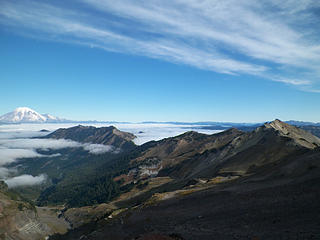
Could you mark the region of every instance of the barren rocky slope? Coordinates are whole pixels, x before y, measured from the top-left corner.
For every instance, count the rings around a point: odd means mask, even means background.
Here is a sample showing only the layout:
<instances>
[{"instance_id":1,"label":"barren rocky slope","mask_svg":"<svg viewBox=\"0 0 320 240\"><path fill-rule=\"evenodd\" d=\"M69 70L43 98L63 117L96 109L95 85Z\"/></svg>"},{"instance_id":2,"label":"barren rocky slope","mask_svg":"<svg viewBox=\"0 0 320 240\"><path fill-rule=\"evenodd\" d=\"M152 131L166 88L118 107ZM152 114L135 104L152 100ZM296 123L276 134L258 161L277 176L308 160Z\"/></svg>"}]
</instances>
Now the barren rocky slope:
<instances>
[{"instance_id":1,"label":"barren rocky slope","mask_svg":"<svg viewBox=\"0 0 320 240\"><path fill-rule=\"evenodd\" d=\"M320 139L314 136L310 133L275 119L272 123L267 123L251 132L243 132L236 129L230 129L220 133L211 135L207 135L194 132L188 132L179 136L145 144L146 150L141 153L139 157L131 161L132 169L124 179L141 179L152 176L170 176L177 179L196 177L211 177L218 174L225 175L235 175L240 176L245 174L260 166L279 161L286 156L293 155L304 150L316 148L320 146Z\"/></svg>"},{"instance_id":2,"label":"barren rocky slope","mask_svg":"<svg viewBox=\"0 0 320 240\"><path fill-rule=\"evenodd\" d=\"M13 192L9 191L5 183L0 181L0 239L7 240L27 240L44 239L45 237L54 233L65 233L68 228L68 223L62 219L58 218L58 209L40 208L40 209L36 207L31 203L21 198L20 196Z\"/></svg>"},{"instance_id":3,"label":"barren rocky slope","mask_svg":"<svg viewBox=\"0 0 320 240\"><path fill-rule=\"evenodd\" d=\"M247 133L234 130L211 136L204 136L194 133L189 133L173 138L151 143L132 163L135 168L135 174L146 167L146 162L153 158L153 164L158 161L158 165L162 169L157 169L157 165L153 165L158 174L136 174L134 179L139 180L144 188L151 179L156 179L160 176L167 176L170 180L162 185L147 190L138 195L133 191L130 197L113 202L119 208L108 218L94 221L72 231L62 237L56 236L51 239L77 239L81 237L87 239L232 239L316 239L320 237L319 224L320 220L318 214L320 207L318 200L320 196L320 190L317 186L320 182L320 140L307 132L277 120L262 126L251 132ZM203 144L199 143L200 138Z\"/></svg>"}]
</instances>

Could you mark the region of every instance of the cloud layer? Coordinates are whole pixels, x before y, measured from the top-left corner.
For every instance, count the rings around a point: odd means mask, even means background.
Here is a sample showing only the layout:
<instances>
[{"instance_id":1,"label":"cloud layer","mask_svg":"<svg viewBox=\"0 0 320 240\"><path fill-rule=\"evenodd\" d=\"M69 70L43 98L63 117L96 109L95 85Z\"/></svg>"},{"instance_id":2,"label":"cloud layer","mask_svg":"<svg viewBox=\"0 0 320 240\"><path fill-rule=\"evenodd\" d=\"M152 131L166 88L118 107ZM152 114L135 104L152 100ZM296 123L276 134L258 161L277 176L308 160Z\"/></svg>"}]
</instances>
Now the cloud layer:
<instances>
[{"instance_id":1,"label":"cloud layer","mask_svg":"<svg viewBox=\"0 0 320 240\"><path fill-rule=\"evenodd\" d=\"M17 159L22 158L49 157L54 157L59 156L59 154L47 155L41 154L36 151L38 149L43 150L47 150L51 149L55 150L67 148L82 148L92 154L100 154L114 151L115 149L114 147L106 145L97 144L81 143L69 140L61 139L33 139L23 138L21 139L0 139L0 166L13 162Z\"/></svg>"},{"instance_id":2,"label":"cloud layer","mask_svg":"<svg viewBox=\"0 0 320 240\"><path fill-rule=\"evenodd\" d=\"M306 91L319 91L320 58L319 29L320 20L319 13L320 1L278 0L261 1L249 0L227 0L223 1L211 0L184 0L160 1L156 0L142 1L83 0L69 3L62 2L40 1L4 0L0 4L0 24L7 27L12 31L29 36L36 34L39 38L78 44L100 48L105 50L145 56L180 64L184 64L206 70L227 74L241 74L250 75L295 86Z\"/></svg>"},{"instance_id":3,"label":"cloud layer","mask_svg":"<svg viewBox=\"0 0 320 240\"><path fill-rule=\"evenodd\" d=\"M1 146L0 151L0 166L2 166L13 162L20 158L28 158L43 157L44 155L38 153L34 150L30 149L9 148L2 148Z\"/></svg>"},{"instance_id":4,"label":"cloud layer","mask_svg":"<svg viewBox=\"0 0 320 240\"><path fill-rule=\"evenodd\" d=\"M46 175L42 174L38 176L26 175L22 175L11 178L6 179L5 182L7 184L9 188L13 188L23 186L28 186L37 185L41 184L45 182L47 178Z\"/></svg>"},{"instance_id":5,"label":"cloud layer","mask_svg":"<svg viewBox=\"0 0 320 240\"><path fill-rule=\"evenodd\" d=\"M5 179L11 175L11 174L15 173L15 170L14 169L10 169L2 167L0 167L0 179Z\"/></svg>"}]
</instances>

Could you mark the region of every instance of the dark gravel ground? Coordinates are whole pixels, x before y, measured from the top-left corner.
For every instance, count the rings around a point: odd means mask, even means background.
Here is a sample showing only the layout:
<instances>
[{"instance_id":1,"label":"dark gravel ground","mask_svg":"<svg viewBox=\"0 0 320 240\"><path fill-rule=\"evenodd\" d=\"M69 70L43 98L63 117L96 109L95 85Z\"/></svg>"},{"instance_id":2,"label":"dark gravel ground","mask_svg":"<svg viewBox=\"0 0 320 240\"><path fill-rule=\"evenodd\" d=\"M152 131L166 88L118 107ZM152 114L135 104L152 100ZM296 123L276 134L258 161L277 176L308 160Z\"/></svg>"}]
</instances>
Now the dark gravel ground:
<instances>
[{"instance_id":1,"label":"dark gravel ground","mask_svg":"<svg viewBox=\"0 0 320 240\"><path fill-rule=\"evenodd\" d=\"M220 239L310 239L320 239L320 177L297 183L289 183L278 186L264 182L262 187L257 183L239 183L234 188L212 189L188 195L181 198L176 198L161 202L156 205L134 210L123 214L119 218L108 221L103 220L98 222L86 225L63 236L52 237L52 239L92 239L116 240L121 239L158 240L165 239L188 240L199 239L203 240Z\"/></svg>"}]
</instances>

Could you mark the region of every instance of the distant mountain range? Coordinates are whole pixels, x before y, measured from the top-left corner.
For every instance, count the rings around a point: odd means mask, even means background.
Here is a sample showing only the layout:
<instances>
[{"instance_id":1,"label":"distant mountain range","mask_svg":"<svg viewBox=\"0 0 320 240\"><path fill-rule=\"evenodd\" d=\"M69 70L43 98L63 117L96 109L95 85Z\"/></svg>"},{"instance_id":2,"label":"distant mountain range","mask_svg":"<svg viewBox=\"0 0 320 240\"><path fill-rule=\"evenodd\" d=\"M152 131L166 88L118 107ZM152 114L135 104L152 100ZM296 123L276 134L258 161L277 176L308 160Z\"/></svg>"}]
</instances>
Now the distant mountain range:
<instances>
[{"instance_id":1,"label":"distant mountain range","mask_svg":"<svg viewBox=\"0 0 320 240\"><path fill-rule=\"evenodd\" d=\"M0 116L0 124L38 123L131 123L129 122L107 121L102 121L92 120L88 121L76 120L70 120L63 118L56 117L49 114L41 114L30 108L26 107L18 107L13 111ZM139 122L142 124L162 124L185 125L191 125L195 127L199 126L202 129L206 129L223 130L234 127L245 131L247 127L249 131L265 123L248 123L226 122L216 122L212 121L198 122L185 122L169 121L165 122L149 121L144 122ZM298 126L320 126L320 123L290 120L285 122L291 125Z\"/></svg>"}]
</instances>

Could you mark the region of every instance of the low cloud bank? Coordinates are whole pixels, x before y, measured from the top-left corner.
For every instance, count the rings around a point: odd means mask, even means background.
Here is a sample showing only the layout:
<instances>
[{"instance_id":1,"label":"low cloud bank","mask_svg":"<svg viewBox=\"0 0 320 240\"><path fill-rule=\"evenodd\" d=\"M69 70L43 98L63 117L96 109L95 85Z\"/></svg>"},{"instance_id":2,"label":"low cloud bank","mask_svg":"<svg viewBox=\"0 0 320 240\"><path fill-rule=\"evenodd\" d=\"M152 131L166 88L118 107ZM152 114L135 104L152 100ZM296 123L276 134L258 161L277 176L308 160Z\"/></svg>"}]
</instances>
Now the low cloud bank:
<instances>
[{"instance_id":1,"label":"low cloud bank","mask_svg":"<svg viewBox=\"0 0 320 240\"><path fill-rule=\"evenodd\" d=\"M210 130L200 129L201 126L184 125L166 124L131 124L133 125L128 125L124 127L123 129L121 125L119 128L120 130L127 131L133 133L133 134L138 137L133 140L135 144L140 145L141 145L147 142L155 140L155 141L170 137L173 137L184 133L188 131L194 131L205 134L212 134L217 133L222 131L220 130Z\"/></svg>"},{"instance_id":2,"label":"low cloud bank","mask_svg":"<svg viewBox=\"0 0 320 240\"><path fill-rule=\"evenodd\" d=\"M97 144L81 143L69 140L61 139L31 139L25 138L23 139L0 139L0 166L11 163L15 161L20 158L50 157L54 157L58 156L57 154L49 155L39 154L36 150L38 149L43 150L47 150L51 149L55 150L67 148L82 148L92 154L102 154L107 152L111 152L117 150L112 146Z\"/></svg>"},{"instance_id":3,"label":"low cloud bank","mask_svg":"<svg viewBox=\"0 0 320 240\"><path fill-rule=\"evenodd\" d=\"M105 153L109 152L113 152L116 153L117 151L114 147L109 145L95 144L84 144L83 146L84 150L88 151L93 154L97 154L96 155Z\"/></svg>"},{"instance_id":4,"label":"low cloud bank","mask_svg":"<svg viewBox=\"0 0 320 240\"><path fill-rule=\"evenodd\" d=\"M5 182L8 186L9 188L13 188L23 186L28 186L37 185L41 184L45 182L47 178L47 176L43 174L42 174L38 176L26 175L22 175L6 179Z\"/></svg>"},{"instance_id":5,"label":"low cloud bank","mask_svg":"<svg viewBox=\"0 0 320 240\"><path fill-rule=\"evenodd\" d=\"M78 148L82 147L84 150L88 151L93 154L100 154L112 151L116 149L112 146L108 145L96 144L84 143L80 143L75 141L63 139L29 139L25 138L23 139L12 139L0 140L0 146L4 148L27 149L33 149L50 150L48 149L56 150L66 148Z\"/></svg>"},{"instance_id":6,"label":"low cloud bank","mask_svg":"<svg viewBox=\"0 0 320 240\"><path fill-rule=\"evenodd\" d=\"M48 134L48 132L36 132L26 131L22 132L18 131L9 131L5 132L0 130L0 139L10 139L27 138L40 137L44 136Z\"/></svg>"},{"instance_id":7,"label":"low cloud bank","mask_svg":"<svg viewBox=\"0 0 320 240\"><path fill-rule=\"evenodd\" d=\"M16 170L14 169L10 169L2 167L0 167L0 180L3 179L4 179L10 176L11 174L16 173Z\"/></svg>"},{"instance_id":8,"label":"low cloud bank","mask_svg":"<svg viewBox=\"0 0 320 240\"><path fill-rule=\"evenodd\" d=\"M51 149L55 150L64 148L68 148L81 147L82 145L83 144L77 142L63 139L34 139L25 138L21 139L12 139L0 140L0 146L8 148L32 149L39 149L44 150Z\"/></svg>"},{"instance_id":9,"label":"low cloud bank","mask_svg":"<svg viewBox=\"0 0 320 240\"><path fill-rule=\"evenodd\" d=\"M26 149L8 148L1 148L0 146L0 166L14 162L16 159L21 158L28 158L41 157L44 156L31 149Z\"/></svg>"}]
</instances>

